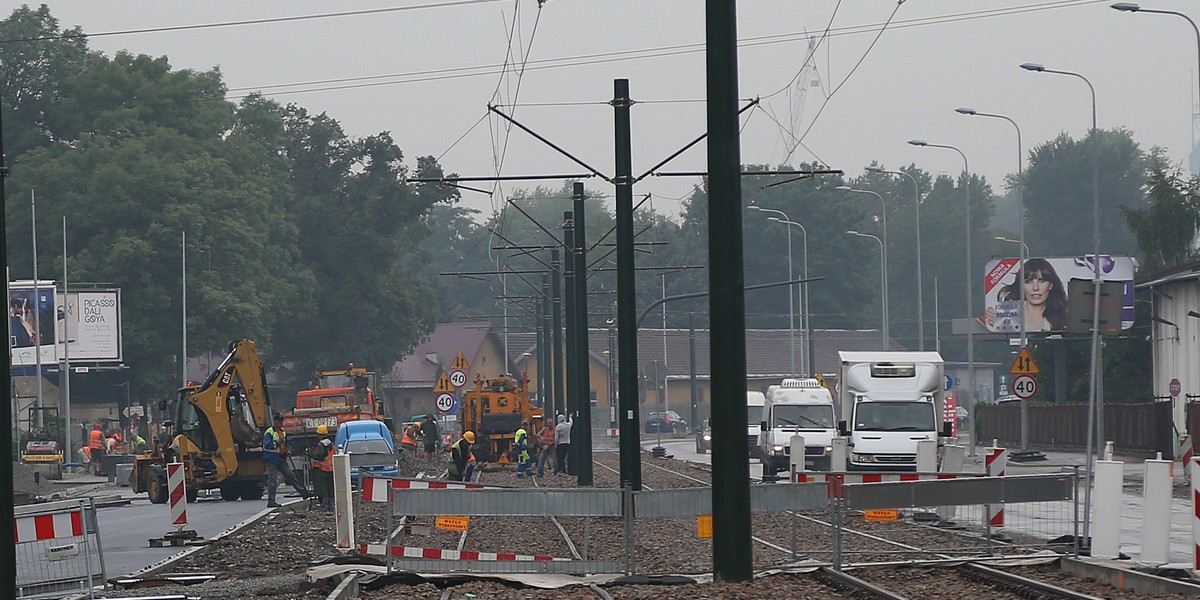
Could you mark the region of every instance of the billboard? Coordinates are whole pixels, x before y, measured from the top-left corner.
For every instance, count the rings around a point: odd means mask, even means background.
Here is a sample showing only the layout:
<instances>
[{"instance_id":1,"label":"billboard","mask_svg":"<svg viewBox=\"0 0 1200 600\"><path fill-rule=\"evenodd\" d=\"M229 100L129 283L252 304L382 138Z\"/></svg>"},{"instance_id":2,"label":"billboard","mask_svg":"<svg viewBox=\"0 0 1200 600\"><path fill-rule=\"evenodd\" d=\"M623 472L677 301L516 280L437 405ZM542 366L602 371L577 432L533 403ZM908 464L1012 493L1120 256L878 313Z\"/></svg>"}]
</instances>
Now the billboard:
<instances>
[{"instance_id":1,"label":"billboard","mask_svg":"<svg viewBox=\"0 0 1200 600\"><path fill-rule=\"evenodd\" d=\"M1070 321L1068 302L1069 283L1073 280L1092 281L1095 265L1092 255L1075 257L1055 258L1026 258L1023 278L1026 333L1066 332ZM1012 333L1020 331L1021 290L1017 283L1019 258L1006 258L987 262L984 283L984 324L991 332ZM1137 264L1132 258L1100 255L1101 280L1123 284L1121 329L1129 329L1134 323L1134 292L1133 279Z\"/></svg>"},{"instance_id":2,"label":"billboard","mask_svg":"<svg viewBox=\"0 0 1200 600\"><path fill-rule=\"evenodd\" d=\"M71 290L65 295L57 291L54 281L39 281L35 291L34 281L18 281L9 283L9 344L11 349L13 366L35 366L39 361L44 365L56 363L69 353L71 362L119 362L123 360L122 350L120 293L118 289L93 289Z\"/></svg>"}]
</instances>

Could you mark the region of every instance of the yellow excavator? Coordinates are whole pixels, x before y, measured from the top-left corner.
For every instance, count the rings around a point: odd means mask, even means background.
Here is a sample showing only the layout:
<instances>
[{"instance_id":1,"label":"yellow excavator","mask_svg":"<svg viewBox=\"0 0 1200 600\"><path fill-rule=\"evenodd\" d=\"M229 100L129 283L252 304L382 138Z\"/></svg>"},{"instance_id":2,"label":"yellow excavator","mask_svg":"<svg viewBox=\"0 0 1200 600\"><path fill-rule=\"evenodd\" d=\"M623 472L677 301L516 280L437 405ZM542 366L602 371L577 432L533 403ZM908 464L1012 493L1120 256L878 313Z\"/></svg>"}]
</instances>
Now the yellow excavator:
<instances>
[{"instance_id":1,"label":"yellow excavator","mask_svg":"<svg viewBox=\"0 0 1200 600\"><path fill-rule=\"evenodd\" d=\"M131 479L132 490L137 493L146 492L152 503L165 503L168 498L166 464L173 462L184 463L187 500L194 501L200 489L219 489L223 500L256 500L262 498L267 475L262 448L263 431L271 425L270 406L263 366L253 341L244 339L231 342L227 356L201 385L190 384L180 389L175 407L174 436L168 448L154 444L152 450L137 457ZM164 400L161 410L167 409Z\"/></svg>"}]
</instances>

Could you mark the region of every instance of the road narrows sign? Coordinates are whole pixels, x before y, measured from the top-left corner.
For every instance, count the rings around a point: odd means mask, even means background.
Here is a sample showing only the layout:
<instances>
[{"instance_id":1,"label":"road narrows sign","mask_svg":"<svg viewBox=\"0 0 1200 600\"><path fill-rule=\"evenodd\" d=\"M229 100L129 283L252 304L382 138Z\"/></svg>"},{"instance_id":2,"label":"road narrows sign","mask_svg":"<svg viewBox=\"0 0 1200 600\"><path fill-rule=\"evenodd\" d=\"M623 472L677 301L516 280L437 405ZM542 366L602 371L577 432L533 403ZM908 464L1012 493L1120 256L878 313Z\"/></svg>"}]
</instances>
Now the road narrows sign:
<instances>
[{"instance_id":1,"label":"road narrows sign","mask_svg":"<svg viewBox=\"0 0 1200 600\"><path fill-rule=\"evenodd\" d=\"M448 372L443 372L440 376L433 389L434 392L443 393L451 393L455 391L455 389L451 382Z\"/></svg>"},{"instance_id":2,"label":"road narrows sign","mask_svg":"<svg viewBox=\"0 0 1200 600\"><path fill-rule=\"evenodd\" d=\"M1022 347L1017 356L1014 360L1010 368L1010 373L1014 375L1035 375L1040 373L1040 372L1030 352L1027 347Z\"/></svg>"},{"instance_id":3,"label":"road narrows sign","mask_svg":"<svg viewBox=\"0 0 1200 600\"><path fill-rule=\"evenodd\" d=\"M459 351L450 365L450 370L459 370L466 371L471 367L465 357L463 352Z\"/></svg>"}]
</instances>

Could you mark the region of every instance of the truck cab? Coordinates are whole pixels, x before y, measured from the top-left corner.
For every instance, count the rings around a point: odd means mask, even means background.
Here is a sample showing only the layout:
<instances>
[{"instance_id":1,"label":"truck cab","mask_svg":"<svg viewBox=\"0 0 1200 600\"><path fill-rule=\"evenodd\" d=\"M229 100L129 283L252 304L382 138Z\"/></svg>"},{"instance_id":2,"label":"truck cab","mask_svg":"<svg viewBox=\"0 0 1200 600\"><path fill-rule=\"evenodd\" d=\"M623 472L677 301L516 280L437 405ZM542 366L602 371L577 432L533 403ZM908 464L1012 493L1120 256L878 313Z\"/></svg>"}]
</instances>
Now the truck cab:
<instances>
[{"instance_id":1,"label":"truck cab","mask_svg":"<svg viewBox=\"0 0 1200 600\"><path fill-rule=\"evenodd\" d=\"M839 421L839 430L849 438L850 453L848 467L852 470L916 470L918 441L927 440L940 441L949 432L943 423L944 387L944 364L937 352L840 352L842 365L840 395L843 422Z\"/></svg>"},{"instance_id":2,"label":"truck cab","mask_svg":"<svg viewBox=\"0 0 1200 600\"><path fill-rule=\"evenodd\" d=\"M766 398L761 391L747 391L747 436L750 459L761 457L759 441L762 430L761 426Z\"/></svg>"},{"instance_id":3,"label":"truck cab","mask_svg":"<svg viewBox=\"0 0 1200 600\"><path fill-rule=\"evenodd\" d=\"M781 384L768 387L763 407L758 448L759 457L764 466L764 472L769 475L790 468L791 438L794 434L804 436L805 446L804 464L806 469L817 470L829 470L832 439L836 434L833 397L817 379L803 379L784 379Z\"/></svg>"}]
</instances>

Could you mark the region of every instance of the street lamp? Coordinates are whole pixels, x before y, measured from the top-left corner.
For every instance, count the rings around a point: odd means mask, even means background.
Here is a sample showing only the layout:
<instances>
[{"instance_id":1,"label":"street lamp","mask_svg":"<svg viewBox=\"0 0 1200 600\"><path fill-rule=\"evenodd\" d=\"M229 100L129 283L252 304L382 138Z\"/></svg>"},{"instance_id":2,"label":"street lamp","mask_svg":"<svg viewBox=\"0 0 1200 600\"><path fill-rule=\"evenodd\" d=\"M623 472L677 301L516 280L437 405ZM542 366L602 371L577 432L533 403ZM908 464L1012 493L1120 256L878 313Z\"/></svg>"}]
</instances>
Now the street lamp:
<instances>
[{"instance_id":1,"label":"street lamp","mask_svg":"<svg viewBox=\"0 0 1200 600\"><path fill-rule=\"evenodd\" d=\"M1091 94L1092 121L1090 133L1093 144L1092 194L1093 214L1093 297L1091 365L1088 418L1087 453L1087 481L1091 482L1094 447L1103 437L1103 416L1100 367L1102 363L1102 350L1100 346L1100 326L1099 322L1101 279L1099 221L1098 167L1100 150L1097 127L1096 96L1094 87L1088 79L1081 74L1073 72L1049 69L1038 63L1026 63L1019 66L1026 70L1071 76L1083 80L1087 85ZM1089 531L1091 484L1085 488L1085 502L1084 539L1088 537ZM1093 441L1093 428L1096 436Z\"/></svg>"},{"instance_id":2,"label":"street lamp","mask_svg":"<svg viewBox=\"0 0 1200 600\"><path fill-rule=\"evenodd\" d=\"M794 285L789 284L788 288L789 296L789 328L791 360L791 374L796 375L796 368L794 334L795 329L794 324L794 308L793 291ZM791 235L791 229L787 228L788 257L788 281L794 281L793 269ZM746 209L762 212L777 214L781 216L786 220L791 220L783 211L764 208L753 205L748 205Z\"/></svg>"},{"instance_id":3,"label":"street lamp","mask_svg":"<svg viewBox=\"0 0 1200 600\"><path fill-rule=\"evenodd\" d=\"M1013 126L1016 131L1018 158L1018 175L1016 185L1018 204L1019 238L1016 243L1020 244L1020 255L1018 263L1017 276L1018 298L1019 343L1021 350L1025 350L1027 343L1027 333L1025 323L1025 310L1023 276L1024 263L1028 257L1028 248L1025 242L1025 211L1023 201L1023 154L1020 129L1016 122L1009 117L1000 114L980 112L972 108L966 108L961 107L955 109L958 113L971 116L978 116L1005 120ZM1029 415L1027 402L1022 402L1020 411L1021 417L1021 450L1028 450Z\"/></svg>"},{"instance_id":4,"label":"street lamp","mask_svg":"<svg viewBox=\"0 0 1200 600\"><path fill-rule=\"evenodd\" d=\"M964 197L966 216L966 235L965 239L966 261L967 338L968 370L968 389L967 393L968 409L968 426L971 436L970 453L971 457L976 457L975 408L976 385L974 363L974 340L975 318L973 314L973 277L974 273L971 267L971 225L970 176L969 164L966 156L961 149L951 145L935 144L919 139L908 140L909 145L921 147L939 148L953 150L958 153L964 162Z\"/></svg>"},{"instance_id":5,"label":"street lamp","mask_svg":"<svg viewBox=\"0 0 1200 600\"><path fill-rule=\"evenodd\" d=\"M924 337L923 304L922 263L921 254L921 230L920 207L921 201L918 182L913 176L906 172L897 170L888 170L875 166L869 166L864 169L869 172L899 175L906 177L911 180L914 186L914 196L916 216L916 276L917 285L918 335L919 339L918 350L924 351L925 335Z\"/></svg>"},{"instance_id":6,"label":"street lamp","mask_svg":"<svg viewBox=\"0 0 1200 600\"><path fill-rule=\"evenodd\" d=\"M1191 25L1196 33L1197 41L1198 65L1200 65L1200 30L1195 21L1183 13L1169 10L1159 9L1143 8L1139 4L1130 2L1120 2L1110 5L1113 9L1124 12L1143 12L1148 13L1177 15L1187 20Z\"/></svg>"},{"instance_id":7,"label":"street lamp","mask_svg":"<svg viewBox=\"0 0 1200 600\"><path fill-rule=\"evenodd\" d=\"M881 195L871 190L862 190L842 185L834 189L848 193L867 194L873 195L880 200L881 206L882 236L881 242L883 245L882 258L885 268L887 263L887 227L886 204ZM887 351L889 347L889 325L890 317L886 309L887 305L885 302L885 308L883 325L884 343L884 351ZM888 295L888 282L885 276L882 288L882 292L886 298Z\"/></svg>"},{"instance_id":8,"label":"street lamp","mask_svg":"<svg viewBox=\"0 0 1200 600\"><path fill-rule=\"evenodd\" d=\"M801 299L802 313L802 326L805 330L807 361L802 360L802 369L806 375L812 377L816 376L815 360L811 326L811 314L809 310L809 300L810 296L808 288L809 283L808 264L807 233L806 229L801 223L769 216L767 220L798 227L802 233L803 263L802 267L805 281L802 285L802 295Z\"/></svg>"},{"instance_id":9,"label":"street lamp","mask_svg":"<svg viewBox=\"0 0 1200 600\"><path fill-rule=\"evenodd\" d=\"M1028 246L1023 242L1017 239L1008 238L1003 236L995 236L993 239L1000 241L1017 244L1021 244L1024 252L1025 256L1030 256L1030 252Z\"/></svg>"},{"instance_id":10,"label":"street lamp","mask_svg":"<svg viewBox=\"0 0 1200 600\"><path fill-rule=\"evenodd\" d=\"M886 352L888 345L887 319L888 307L888 300L885 291L885 284L887 277L887 268L884 250L885 247L883 241L879 237L850 230L845 233L856 236L873 239L879 243L881 250L881 316L883 336L883 347Z\"/></svg>"}]
</instances>

